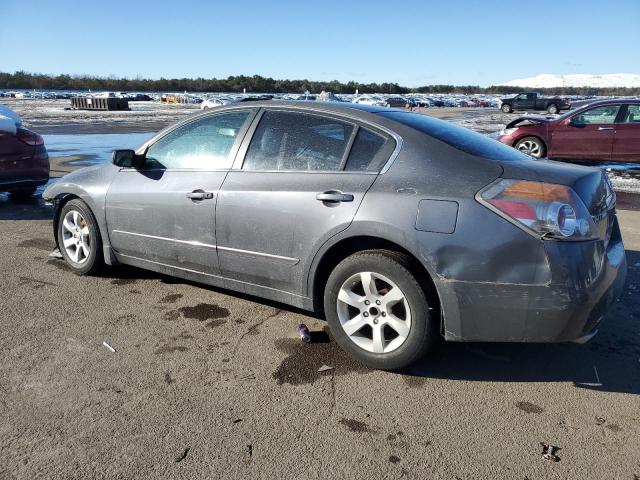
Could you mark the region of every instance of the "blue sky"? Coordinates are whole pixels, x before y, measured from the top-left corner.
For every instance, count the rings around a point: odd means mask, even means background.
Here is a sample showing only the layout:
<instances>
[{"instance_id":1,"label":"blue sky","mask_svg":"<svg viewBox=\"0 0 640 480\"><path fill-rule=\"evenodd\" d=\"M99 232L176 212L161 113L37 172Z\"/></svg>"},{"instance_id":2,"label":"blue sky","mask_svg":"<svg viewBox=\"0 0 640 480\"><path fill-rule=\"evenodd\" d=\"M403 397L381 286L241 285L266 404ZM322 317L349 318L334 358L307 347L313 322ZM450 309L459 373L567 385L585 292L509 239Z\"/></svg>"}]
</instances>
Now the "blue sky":
<instances>
[{"instance_id":1,"label":"blue sky","mask_svg":"<svg viewBox=\"0 0 640 480\"><path fill-rule=\"evenodd\" d=\"M147 0L73 1L0 0L0 71L24 70L41 73L62 73L153 78L194 77L221 77L256 74L278 78L375 82L394 82L408 86L442 83L487 85L543 73L640 73L640 0L593 1L587 0L564 0L527 2L479 0L367 2L323 0L290 2L245 0L164 2Z\"/></svg>"}]
</instances>

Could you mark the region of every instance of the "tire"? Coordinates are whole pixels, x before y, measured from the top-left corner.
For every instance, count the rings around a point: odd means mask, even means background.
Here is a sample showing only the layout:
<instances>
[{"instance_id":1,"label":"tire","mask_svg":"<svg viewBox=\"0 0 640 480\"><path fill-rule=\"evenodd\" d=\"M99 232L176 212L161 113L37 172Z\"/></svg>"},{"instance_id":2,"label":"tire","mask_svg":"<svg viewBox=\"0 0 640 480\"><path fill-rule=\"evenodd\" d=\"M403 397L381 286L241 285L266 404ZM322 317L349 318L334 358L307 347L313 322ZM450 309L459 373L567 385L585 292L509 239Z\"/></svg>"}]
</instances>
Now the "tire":
<instances>
[{"instance_id":1,"label":"tire","mask_svg":"<svg viewBox=\"0 0 640 480\"><path fill-rule=\"evenodd\" d=\"M549 105L548 104L547 112L550 114L557 114L559 110L557 105L553 103Z\"/></svg>"},{"instance_id":2,"label":"tire","mask_svg":"<svg viewBox=\"0 0 640 480\"><path fill-rule=\"evenodd\" d=\"M503 104L501 107L502 112L506 113L510 113L512 112L512 108L511 105L507 104Z\"/></svg>"},{"instance_id":3,"label":"tire","mask_svg":"<svg viewBox=\"0 0 640 480\"><path fill-rule=\"evenodd\" d=\"M104 265L101 235L95 218L88 206L81 199L74 199L65 204L61 209L57 221L57 244L64 259L75 273L81 275L92 275L98 273ZM65 241L76 241L65 246ZM77 256L73 254L77 251Z\"/></svg>"},{"instance_id":4,"label":"tire","mask_svg":"<svg viewBox=\"0 0 640 480\"><path fill-rule=\"evenodd\" d=\"M398 370L415 362L432 349L439 334L437 321L432 318L424 289L412 273L407 257L396 252L381 250L368 250L349 256L337 265L327 280L324 296L324 311L333 336L339 345L362 363L372 368L384 370ZM373 286L369 288L370 295L366 294L363 278L371 285L369 278L373 278ZM389 295L394 288L398 289L392 299L385 301L385 294ZM349 333L342 325L348 325Z\"/></svg>"},{"instance_id":5,"label":"tire","mask_svg":"<svg viewBox=\"0 0 640 480\"><path fill-rule=\"evenodd\" d=\"M37 188L38 187L24 187L26 188L22 188L10 191L10 193L13 198L20 199L25 199L31 197L35 192Z\"/></svg>"},{"instance_id":6,"label":"tire","mask_svg":"<svg viewBox=\"0 0 640 480\"><path fill-rule=\"evenodd\" d=\"M540 138L532 136L527 136L529 137L524 137L516 142L514 148L522 152L535 158L544 158L546 155L546 146Z\"/></svg>"}]
</instances>

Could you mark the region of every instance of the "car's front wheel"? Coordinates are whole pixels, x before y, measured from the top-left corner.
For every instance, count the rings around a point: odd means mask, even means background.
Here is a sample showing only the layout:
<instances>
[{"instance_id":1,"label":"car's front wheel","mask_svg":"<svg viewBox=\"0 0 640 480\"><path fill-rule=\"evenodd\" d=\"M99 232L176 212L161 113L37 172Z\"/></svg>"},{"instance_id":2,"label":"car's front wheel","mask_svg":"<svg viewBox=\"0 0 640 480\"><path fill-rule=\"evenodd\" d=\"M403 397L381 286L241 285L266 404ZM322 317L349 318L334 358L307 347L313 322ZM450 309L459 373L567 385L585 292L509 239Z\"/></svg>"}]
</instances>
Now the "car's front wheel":
<instances>
[{"instance_id":1,"label":"car's front wheel","mask_svg":"<svg viewBox=\"0 0 640 480\"><path fill-rule=\"evenodd\" d=\"M373 368L388 370L397 370L413 363L424 355L433 344L438 334L437 321L432 318L425 292L414 274L406 257L400 254L383 250L369 250L349 256L335 267L326 284L324 300L325 314L332 333L339 345L363 363Z\"/></svg>"},{"instance_id":2,"label":"car's front wheel","mask_svg":"<svg viewBox=\"0 0 640 480\"><path fill-rule=\"evenodd\" d=\"M515 144L515 148L520 151L529 155L536 158L543 158L546 154L546 148L544 143L540 138L529 136L531 137L525 137L521 139Z\"/></svg>"},{"instance_id":3,"label":"car's front wheel","mask_svg":"<svg viewBox=\"0 0 640 480\"><path fill-rule=\"evenodd\" d=\"M512 107L508 104L503 104L501 107L502 112L507 113L511 113L512 111Z\"/></svg>"},{"instance_id":4,"label":"car's front wheel","mask_svg":"<svg viewBox=\"0 0 640 480\"><path fill-rule=\"evenodd\" d=\"M65 204L60 211L57 221L57 237L59 249L68 265L72 268L75 273L82 275L88 275L96 273L103 265L102 241L96 220L88 206L81 199L74 199Z\"/></svg>"}]
</instances>

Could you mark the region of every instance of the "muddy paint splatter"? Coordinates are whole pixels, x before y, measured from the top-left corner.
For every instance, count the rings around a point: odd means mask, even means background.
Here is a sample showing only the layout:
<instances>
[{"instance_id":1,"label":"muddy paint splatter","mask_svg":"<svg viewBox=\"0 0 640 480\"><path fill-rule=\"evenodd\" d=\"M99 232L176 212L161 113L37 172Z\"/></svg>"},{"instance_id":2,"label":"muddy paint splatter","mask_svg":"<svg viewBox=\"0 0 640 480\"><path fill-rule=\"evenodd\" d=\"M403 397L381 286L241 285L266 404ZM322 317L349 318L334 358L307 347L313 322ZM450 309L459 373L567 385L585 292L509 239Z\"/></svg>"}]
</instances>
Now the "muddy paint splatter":
<instances>
[{"instance_id":1,"label":"muddy paint splatter","mask_svg":"<svg viewBox=\"0 0 640 480\"><path fill-rule=\"evenodd\" d=\"M615 433L622 431L622 427L616 424L610 424L605 426L605 427Z\"/></svg>"},{"instance_id":2,"label":"muddy paint splatter","mask_svg":"<svg viewBox=\"0 0 640 480\"><path fill-rule=\"evenodd\" d=\"M289 355L281 363L272 376L276 380L278 385L287 384L296 385L313 383L324 376L316 371L323 365L330 365L334 367L332 375L343 375L351 372L362 373L369 373L373 371L359 363L350 355L343 350L334 342L315 342L313 334L325 334L320 338L325 338L327 332L312 332L312 339L311 343L302 343L299 339L287 338L276 340L275 344L278 349Z\"/></svg>"},{"instance_id":3,"label":"muddy paint splatter","mask_svg":"<svg viewBox=\"0 0 640 480\"><path fill-rule=\"evenodd\" d=\"M183 294L169 294L165 296L159 301L162 303L174 303L178 300L183 297Z\"/></svg>"},{"instance_id":4,"label":"muddy paint splatter","mask_svg":"<svg viewBox=\"0 0 640 480\"><path fill-rule=\"evenodd\" d=\"M165 372L164 379L165 383L170 384L174 382L174 381L169 372Z\"/></svg>"},{"instance_id":5,"label":"muddy paint splatter","mask_svg":"<svg viewBox=\"0 0 640 480\"><path fill-rule=\"evenodd\" d=\"M193 319L200 321L203 321L228 317L230 314L229 310L214 304L209 304L201 303L192 307L182 307L177 310L186 318Z\"/></svg>"},{"instance_id":6,"label":"muddy paint splatter","mask_svg":"<svg viewBox=\"0 0 640 480\"><path fill-rule=\"evenodd\" d=\"M370 429L366 423L353 419L342 418L339 423L347 427L351 432L366 433L376 433Z\"/></svg>"},{"instance_id":7,"label":"muddy paint splatter","mask_svg":"<svg viewBox=\"0 0 640 480\"><path fill-rule=\"evenodd\" d=\"M156 354L161 354L178 352L182 352L190 350L186 347L182 346L175 346L165 345L163 346L158 348L153 352Z\"/></svg>"},{"instance_id":8,"label":"muddy paint splatter","mask_svg":"<svg viewBox=\"0 0 640 480\"><path fill-rule=\"evenodd\" d=\"M34 248L40 250L49 252L53 250L55 247L53 240L46 238L37 238L33 239L27 239L20 242L17 246L23 248Z\"/></svg>"},{"instance_id":9,"label":"muddy paint splatter","mask_svg":"<svg viewBox=\"0 0 640 480\"><path fill-rule=\"evenodd\" d=\"M516 406L521 410L527 413L530 413L539 414L544 412L544 409L541 407L532 403L524 401L516 402Z\"/></svg>"},{"instance_id":10,"label":"muddy paint splatter","mask_svg":"<svg viewBox=\"0 0 640 480\"><path fill-rule=\"evenodd\" d=\"M400 458L399 457L395 455L391 455L389 458L389 462L395 464L399 463L400 462Z\"/></svg>"}]
</instances>

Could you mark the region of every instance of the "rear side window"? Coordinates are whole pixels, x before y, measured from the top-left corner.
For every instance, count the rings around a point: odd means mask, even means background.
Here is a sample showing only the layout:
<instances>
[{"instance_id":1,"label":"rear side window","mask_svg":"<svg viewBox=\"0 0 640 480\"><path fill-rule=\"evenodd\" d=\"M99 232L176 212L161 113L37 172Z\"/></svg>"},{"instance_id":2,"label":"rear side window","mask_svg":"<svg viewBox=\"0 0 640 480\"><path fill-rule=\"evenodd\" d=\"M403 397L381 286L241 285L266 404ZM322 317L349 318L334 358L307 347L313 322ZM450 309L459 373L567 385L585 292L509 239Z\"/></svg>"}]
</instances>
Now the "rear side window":
<instances>
[{"instance_id":1,"label":"rear side window","mask_svg":"<svg viewBox=\"0 0 640 480\"><path fill-rule=\"evenodd\" d=\"M346 171L358 171L379 172L390 156L395 146L395 142L387 137L373 132L364 128L360 128L357 134L348 158L345 168Z\"/></svg>"},{"instance_id":2,"label":"rear side window","mask_svg":"<svg viewBox=\"0 0 640 480\"><path fill-rule=\"evenodd\" d=\"M295 112L267 111L262 117L249 146L243 166L243 170L300 171L334 171L341 169L341 162L354 127L352 125L332 118Z\"/></svg>"},{"instance_id":3,"label":"rear side window","mask_svg":"<svg viewBox=\"0 0 640 480\"><path fill-rule=\"evenodd\" d=\"M146 154L148 167L154 169L184 169L213 170L230 168L230 160L228 156L241 128L249 116L249 110L223 113L186 124L167 134L149 147Z\"/></svg>"}]
</instances>

